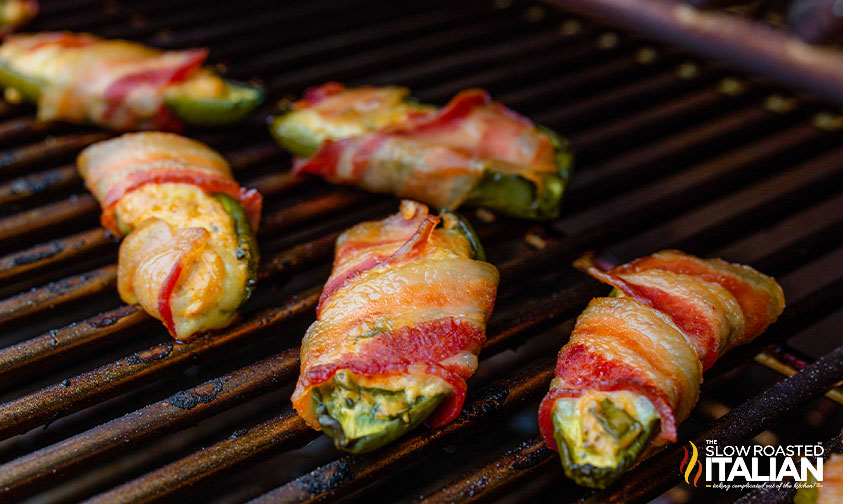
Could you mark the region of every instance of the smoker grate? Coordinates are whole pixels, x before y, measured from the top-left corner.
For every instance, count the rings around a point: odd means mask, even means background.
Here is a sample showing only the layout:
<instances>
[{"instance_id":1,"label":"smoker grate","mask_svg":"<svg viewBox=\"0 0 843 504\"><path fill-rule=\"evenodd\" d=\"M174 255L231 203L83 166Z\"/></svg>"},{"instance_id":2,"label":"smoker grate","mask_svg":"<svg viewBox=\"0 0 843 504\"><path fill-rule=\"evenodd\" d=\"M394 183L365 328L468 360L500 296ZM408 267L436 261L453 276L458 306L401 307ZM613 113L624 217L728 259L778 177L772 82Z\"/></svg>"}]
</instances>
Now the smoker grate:
<instances>
[{"instance_id":1,"label":"smoker grate","mask_svg":"<svg viewBox=\"0 0 843 504\"><path fill-rule=\"evenodd\" d=\"M226 154L243 185L260 188L267 202L259 238L264 258L257 291L238 323L218 334L177 345L139 309L121 305L115 293L117 244L98 226L96 202L84 190L71 160L82 147L111 135L93 129L35 122L30 108L0 104L0 354L0 501L18 498L34 502L148 502L181 498L198 502L311 502L348 498L433 502L544 499L599 502L733 502L739 494L692 493L678 482L678 446L666 448L604 493L587 492L564 479L553 454L537 438L536 407L552 376L553 356L568 336L574 315L605 288L568 266L579 254L596 249L606 261L624 261L668 246L751 264L778 277L789 302L783 318L756 343L732 352L708 374L699 408L679 432L681 440L743 442L760 433L803 442L839 441L843 341L839 337L843 267L843 118L822 102L737 76L722 66L528 2L396 2L323 0L280 7L268 0L238 2L47 0L33 29L70 29L131 38L168 48L202 43L233 78L262 78L272 100L283 100L325 80L410 86L421 100L441 103L461 88L482 85L507 105L570 136L579 153L577 166L559 221L542 226L500 218L490 223L469 212L489 255L501 270L500 296L463 414L453 423L433 432L423 427L380 451L357 457L341 455L292 413L288 398L298 370L298 345L327 274L337 233L353 223L394 212L395 200L289 176L289 158L273 144L260 117L233 129L189 132ZM779 496L747 497L766 502Z\"/></svg>"}]
</instances>

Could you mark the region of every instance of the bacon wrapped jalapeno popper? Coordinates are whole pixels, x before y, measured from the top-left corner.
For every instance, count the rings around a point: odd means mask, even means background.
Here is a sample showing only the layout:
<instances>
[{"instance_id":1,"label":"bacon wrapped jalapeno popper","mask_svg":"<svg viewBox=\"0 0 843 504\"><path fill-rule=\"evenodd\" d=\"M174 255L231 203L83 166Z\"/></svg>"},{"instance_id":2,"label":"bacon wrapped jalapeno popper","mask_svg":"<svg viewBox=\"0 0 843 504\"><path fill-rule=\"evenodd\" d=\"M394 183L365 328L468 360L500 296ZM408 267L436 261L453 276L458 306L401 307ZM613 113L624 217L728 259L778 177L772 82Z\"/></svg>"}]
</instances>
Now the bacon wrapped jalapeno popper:
<instances>
[{"instance_id":1,"label":"bacon wrapped jalapeno popper","mask_svg":"<svg viewBox=\"0 0 843 504\"><path fill-rule=\"evenodd\" d=\"M780 286L772 279L747 266L733 264L717 259L705 260L676 251L663 251L604 272L591 267L590 274L615 287L612 297L594 299L578 319L570 340L560 351L554 379L539 411L539 424L547 446L558 451L566 474L582 486L605 488L630 468L649 446L675 442L677 425L686 419L698 399L702 373L727 351L760 335L784 310L784 297Z\"/></svg>"},{"instance_id":2,"label":"bacon wrapped jalapeno popper","mask_svg":"<svg viewBox=\"0 0 843 504\"><path fill-rule=\"evenodd\" d=\"M274 119L270 128L279 143L298 157L293 171L318 175L334 183L357 185L367 190L412 198L439 207L453 210L463 204L484 207L522 218L547 219L556 217L572 163L572 153L566 141L550 130L535 125L527 119L491 100L487 92L476 89L460 92L442 110L408 101L408 90L401 87L363 87L349 89L337 82L307 90L302 101L294 103L291 111Z\"/></svg>"},{"instance_id":3,"label":"bacon wrapped jalapeno popper","mask_svg":"<svg viewBox=\"0 0 843 504\"><path fill-rule=\"evenodd\" d=\"M86 185L103 207L102 225L117 236L126 235L119 250L118 289L125 303L141 305L148 314L162 321L174 339L183 340L197 332L225 327L232 322L240 305L249 297L256 281L258 251L254 235L260 216L262 197L256 190L244 190L232 177L229 165L218 153L202 143L170 133L149 132L128 134L90 146L79 155L77 165Z\"/></svg>"},{"instance_id":4,"label":"bacon wrapped jalapeno popper","mask_svg":"<svg viewBox=\"0 0 843 504\"><path fill-rule=\"evenodd\" d=\"M6 98L11 101L28 101L38 103L38 119L98 124L115 130L158 129L180 131L184 125L209 126L232 123L242 118L263 101L262 89L226 80L202 66L208 55L207 49L191 49L179 51L163 51L125 40L108 40L93 35L62 32L10 35L0 47L0 86L6 87Z\"/></svg>"},{"instance_id":5,"label":"bacon wrapped jalapeno popper","mask_svg":"<svg viewBox=\"0 0 843 504\"><path fill-rule=\"evenodd\" d=\"M26 24L36 16L39 10L39 3L35 0L0 0L0 37L4 36L18 28Z\"/></svg>"},{"instance_id":6,"label":"bacon wrapped jalapeno popper","mask_svg":"<svg viewBox=\"0 0 843 504\"><path fill-rule=\"evenodd\" d=\"M438 217L429 214L426 206L405 199L398 213L383 220L359 224L344 232L337 240L333 271L321 295L317 309L317 318L304 337L301 353L301 373L292 398L294 407L310 426L330 434L338 448L354 453L371 451L399 437L425 420L432 427L448 424L460 413L465 398L466 380L475 372L478 354L485 339L485 326L493 308L499 276L496 267L483 261L483 252L470 226L457 215L445 210Z\"/></svg>"},{"instance_id":7,"label":"bacon wrapped jalapeno popper","mask_svg":"<svg viewBox=\"0 0 843 504\"><path fill-rule=\"evenodd\" d=\"M838 504L843 502L843 455L834 453L825 461L823 471L823 479L819 487L813 475L809 474L809 481L815 485L809 488L803 487L798 490L795 495L793 500L794 504Z\"/></svg>"}]
</instances>

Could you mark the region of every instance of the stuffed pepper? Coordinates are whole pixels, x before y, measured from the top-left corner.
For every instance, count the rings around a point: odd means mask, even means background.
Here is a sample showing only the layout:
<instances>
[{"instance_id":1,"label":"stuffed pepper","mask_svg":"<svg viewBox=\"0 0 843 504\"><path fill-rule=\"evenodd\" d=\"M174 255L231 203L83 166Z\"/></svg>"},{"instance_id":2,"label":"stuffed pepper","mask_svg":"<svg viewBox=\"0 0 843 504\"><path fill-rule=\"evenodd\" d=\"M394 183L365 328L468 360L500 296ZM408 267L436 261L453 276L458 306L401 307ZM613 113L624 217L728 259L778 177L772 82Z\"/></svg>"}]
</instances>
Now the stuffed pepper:
<instances>
[{"instance_id":1,"label":"stuffed pepper","mask_svg":"<svg viewBox=\"0 0 843 504\"><path fill-rule=\"evenodd\" d=\"M809 475L809 485L798 489L793 500L794 504L837 504L843 501L843 455L834 453L825 461L823 469L823 481L818 484L813 475Z\"/></svg>"},{"instance_id":2,"label":"stuffed pepper","mask_svg":"<svg viewBox=\"0 0 843 504\"><path fill-rule=\"evenodd\" d=\"M95 123L115 130L158 129L181 131L185 125L210 126L232 123L244 117L263 101L262 89L224 79L203 65L208 55L207 49L192 49L177 51L163 51L125 40L108 40L93 35L63 32L10 35L0 47L0 85L6 89L6 98L11 101L30 101L38 104L37 116L41 120L60 120L78 123Z\"/></svg>"},{"instance_id":3,"label":"stuffed pepper","mask_svg":"<svg viewBox=\"0 0 843 504\"><path fill-rule=\"evenodd\" d=\"M547 219L556 217L572 163L572 153L566 141L552 131L538 126L499 103L493 102L487 92L476 89L460 92L441 110L408 100L408 90L400 87L363 87L350 89L334 82L307 90L302 100L292 105L292 110L274 119L270 127L276 139L297 157L294 167L296 173L315 174L335 183L356 185L373 192L389 193L418 200L442 208L453 210L464 204L483 207L522 218Z\"/></svg>"},{"instance_id":4,"label":"stuffed pepper","mask_svg":"<svg viewBox=\"0 0 843 504\"><path fill-rule=\"evenodd\" d=\"M357 454L376 449L424 422L433 427L450 423L461 411L468 379L477 368L477 356L485 340L485 326L493 308L499 276L496 267L484 261L483 251L471 227L460 217L446 210L434 217L423 204L404 200L398 213L380 221L362 223L344 232L337 241L333 271L319 299L316 321L309 328L302 343L300 376L292 398L295 409L308 424L330 435L338 448Z\"/></svg>"},{"instance_id":5,"label":"stuffed pepper","mask_svg":"<svg viewBox=\"0 0 843 504\"><path fill-rule=\"evenodd\" d=\"M254 235L260 218L262 198L258 191L243 189L232 177L230 167L222 156L204 144L170 133L149 132L128 134L90 146L79 155L77 165L86 185L102 206L101 224L116 236L126 236L119 249L118 292L126 303L139 305L150 315L162 321L173 337L181 341L198 332L225 327L233 321L239 307L249 296L256 282L258 251Z\"/></svg>"},{"instance_id":6,"label":"stuffed pepper","mask_svg":"<svg viewBox=\"0 0 843 504\"><path fill-rule=\"evenodd\" d=\"M39 10L39 5L37 0L0 0L0 37L4 36L18 28L26 24L36 16Z\"/></svg>"},{"instance_id":7,"label":"stuffed pepper","mask_svg":"<svg viewBox=\"0 0 843 504\"><path fill-rule=\"evenodd\" d=\"M663 251L605 272L591 267L590 274L615 287L610 297L594 299L578 319L570 339L560 352L554 378L539 410L539 424L547 445L559 453L566 474L582 486L605 488L633 465L648 448L675 441L677 425L686 419L698 399L702 373L727 351L760 335L784 310L784 297L780 286L772 279L747 266L733 264L717 259L705 260L676 251Z\"/></svg>"}]
</instances>

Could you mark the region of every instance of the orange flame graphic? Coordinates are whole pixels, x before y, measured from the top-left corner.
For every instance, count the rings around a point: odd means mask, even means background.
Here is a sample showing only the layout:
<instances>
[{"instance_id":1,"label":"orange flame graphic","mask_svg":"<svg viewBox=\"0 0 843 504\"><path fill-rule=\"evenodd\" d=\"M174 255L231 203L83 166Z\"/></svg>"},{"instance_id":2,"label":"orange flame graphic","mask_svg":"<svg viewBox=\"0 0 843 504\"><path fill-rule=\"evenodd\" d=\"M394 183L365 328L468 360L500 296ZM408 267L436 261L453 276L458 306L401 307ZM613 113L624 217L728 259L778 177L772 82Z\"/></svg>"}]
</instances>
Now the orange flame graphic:
<instances>
[{"instance_id":1,"label":"orange flame graphic","mask_svg":"<svg viewBox=\"0 0 843 504\"><path fill-rule=\"evenodd\" d=\"M684 455L682 462L680 464L680 470L684 475L685 483L692 484L696 487L703 471L701 462L699 460L699 455L697 447L695 446L693 442L689 442L692 449L689 461L689 452L687 448L683 447ZM690 479L691 473L696 469L698 471L692 481Z\"/></svg>"}]
</instances>

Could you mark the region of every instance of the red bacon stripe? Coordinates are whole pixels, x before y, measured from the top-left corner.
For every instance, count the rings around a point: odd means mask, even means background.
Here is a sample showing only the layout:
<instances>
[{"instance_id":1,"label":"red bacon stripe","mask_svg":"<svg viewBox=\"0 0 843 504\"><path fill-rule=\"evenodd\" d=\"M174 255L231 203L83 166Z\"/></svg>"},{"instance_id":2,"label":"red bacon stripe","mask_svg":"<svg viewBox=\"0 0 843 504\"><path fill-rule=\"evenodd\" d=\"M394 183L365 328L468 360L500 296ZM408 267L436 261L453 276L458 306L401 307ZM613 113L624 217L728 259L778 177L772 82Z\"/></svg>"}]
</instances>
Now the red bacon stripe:
<instances>
[{"instance_id":1,"label":"red bacon stripe","mask_svg":"<svg viewBox=\"0 0 843 504\"><path fill-rule=\"evenodd\" d=\"M321 312L323 304L340 288L362 273L380 265L393 265L413 259L423 252L429 238L439 221L438 217L428 215L422 219L416 231L399 249L389 256L381 256L371 257L354 266L341 275L330 280L323 289L317 307L317 318Z\"/></svg>"},{"instance_id":2,"label":"red bacon stripe","mask_svg":"<svg viewBox=\"0 0 843 504\"><path fill-rule=\"evenodd\" d=\"M122 234L117 227L115 215L115 208L120 199L129 193L149 183L159 184L166 183L182 183L195 185L210 193L224 193L238 200L249 217L251 227L253 231L257 230L262 206L262 197L257 190L241 188L238 183L221 175L196 170L182 169L175 169L170 166L163 166L148 170L134 172L110 189L107 194L102 206L101 224L107 229L118 236Z\"/></svg>"},{"instance_id":3,"label":"red bacon stripe","mask_svg":"<svg viewBox=\"0 0 843 504\"><path fill-rule=\"evenodd\" d=\"M747 341L762 333L772 321L768 314L768 307L772 300L769 294L765 291L753 288L750 284L737 277L697 262L690 258L679 256L666 257L662 256L647 256L633 261L614 270L620 274L629 271L633 272L651 269L659 269L681 274L697 276L707 281L717 283L733 294L740 305L747 322L739 341Z\"/></svg>"},{"instance_id":4,"label":"red bacon stripe","mask_svg":"<svg viewBox=\"0 0 843 504\"><path fill-rule=\"evenodd\" d=\"M469 89L460 92L444 107L432 113L417 116L406 125L400 125L395 128L400 133L405 133L428 130L447 126L466 118L474 109L493 103L487 91L480 89Z\"/></svg>"},{"instance_id":5,"label":"red bacon stripe","mask_svg":"<svg viewBox=\"0 0 843 504\"><path fill-rule=\"evenodd\" d=\"M98 41L88 36L74 34L69 32L60 31L58 32L51 32L38 34L39 41L28 48L28 51L35 51L47 46L56 45L65 48L76 48L88 46ZM6 42L14 42L14 38L10 37ZM23 37L29 37L25 35Z\"/></svg>"},{"instance_id":6,"label":"red bacon stripe","mask_svg":"<svg viewBox=\"0 0 843 504\"><path fill-rule=\"evenodd\" d=\"M107 104L104 114L104 119L108 120L117 112L134 90L141 86L151 86L161 90L168 85L185 80L191 72L200 67L208 57L208 49L192 49L185 51L184 58L179 64L171 67L148 69L128 74L113 82L104 90L103 97ZM171 116L167 121L172 122ZM152 125L159 127L163 125Z\"/></svg>"},{"instance_id":7,"label":"red bacon stripe","mask_svg":"<svg viewBox=\"0 0 843 504\"><path fill-rule=\"evenodd\" d=\"M347 88L344 84L337 82L328 82L319 86L314 86L306 89L301 100L298 101L293 104L293 109L300 109L315 105L327 98L338 94Z\"/></svg>"},{"instance_id":8,"label":"red bacon stripe","mask_svg":"<svg viewBox=\"0 0 843 504\"><path fill-rule=\"evenodd\" d=\"M703 366L703 370L709 369L716 361L719 355L720 341L715 335L715 330L706 314L699 311L694 304L684 297L674 295L656 287L632 284L622 279L612 272L604 272L591 267L588 272L596 278L623 291L627 296L668 315L672 320L692 341Z\"/></svg>"},{"instance_id":9,"label":"red bacon stripe","mask_svg":"<svg viewBox=\"0 0 843 504\"><path fill-rule=\"evenodd\" d=\"M172 314L171 303L171 298L183 270L183 262L184 254L181 255L169 273L166 278L159 293L158 306L158 310L164 324L170 334L176 338L176 333L174 321Z\"/></svg>"},{"instance_id":10,"label":"red bacon stripe","mask_svg":"<svg viewBox=\"0 0 843 504\"><path fill-rule=\"evenodd\" d=\"M660 415L662 428L658 437L671 442L676 442L676 422L673 410L665 393L642 373L622 362L606 359L602 355L592 352L583 344L572 344L563 348L557 361L556 376L564 381L570 387L552 389L544 398L539 408L539 422L540 430L548 446L554 450L558 450L553 434L552 414L556 401L561 398L579 398L586 390L597 390L606 392L627 391L638 393L649 399Z\"/></svg>"},{"instance_id":11,"label":"red bacon stripe","mask_svg":"<svg viewBox=\"0 0 843 504\"><path fill-rule=\"evenodd\" d=\"M341 155L354 140L352 137L337 141L328 139L324 141L317 151L309 158L304 159L298 158L295 159L292 170L294 174L308 174L317 175L330 180L335 177Z\"/></svg>"},{"instance_id":12,"label":"red bacon stripe","mask_svg":"<svg viewBox=\"0 0 843 504\"><path fill-rule=\"evenodd\" d=\"M381 376L406 374L411 365L426 364L425 373L441 377L454 387L454 392L433 412L427 423L433 427L449 423L459 414L465 399L466 386L465 381L471 374L471 370L457 366L447 367L440 365L441 361L464 351L478 352L485 341L484 329L452 317L422 322L413 327L404 327L395 331L373 336L371 340L359 346L355 353L346 353L332 363L309 368L300 375L300 385L306 388L319 385L331 379L338 370L347 370L360 376Z\"/></svg>"}]
</instances>

